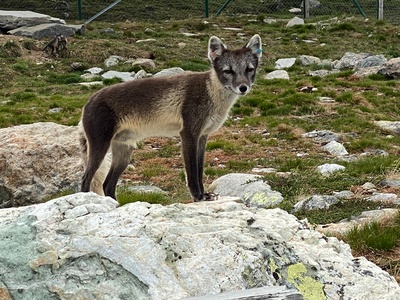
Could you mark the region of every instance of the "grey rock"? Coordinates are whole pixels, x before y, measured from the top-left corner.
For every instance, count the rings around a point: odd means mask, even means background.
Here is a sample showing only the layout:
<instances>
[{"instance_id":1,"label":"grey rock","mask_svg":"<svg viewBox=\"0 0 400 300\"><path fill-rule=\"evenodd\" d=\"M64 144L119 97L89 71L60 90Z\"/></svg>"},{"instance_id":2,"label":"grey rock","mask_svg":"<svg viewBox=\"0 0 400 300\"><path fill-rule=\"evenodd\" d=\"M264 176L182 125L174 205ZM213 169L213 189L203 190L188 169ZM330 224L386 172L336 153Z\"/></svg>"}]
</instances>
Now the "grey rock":
<instances>
[{"instance_id":1,"label":"grey rock","mask_svg":"<svg viewBox=\"0 0 400 300\"><path fill-rule=\"evenodd\" d=\"M78 193L33 206L0 210L0 258L3 283L13 299L25 299L34 296L38 299L144 299L171 300L247 289L260 286L289 286L296 289L306 297L312 293L316 299L396 299L400 297L400 288L393 277L363 257L354 258L348 245L332 237L323 236L281 209L252 209L230 200L164 206L138 202L117 207L117 201L90 193Z\"/></svg>"},{"instance_id":2,"label":"grey rock","mask_svg":"<svg viewBox=\"0 0 400 300\"><path fill-rule=\"evenodd\" d=\"M386 179L384 181L383 179L380 183L381 186L386 187L399 188L400 186L400 180L396 180Z\"/></svg>"},{"instance_id":3,"label":"grey rock","mask_svg":"<svg viewBox=\"0 0 400 300\"><path fill-rule=\"evenodd\" d=\"M81 71L84 67L83 68L84 64L81 62L72 62L70 66L72 70L77 71Z\"/></svg>"},{"instance_id":4,"label":"grey rock","mask_svg":"<svg viewBox=\"0 0 400 300\"><path fill-rule=\"evenodd\" d=\"M18 11L0 10L0 28L1 28L7 31L15 29L19 27L28 27L46 23L52 23L65 24L65 20L54 18L48 15L38 13L30 11Z\"/></svg>"},{"instance_id":5,"label":"grey rock","mask_svg":"<svg viewBox=\"0 0 400 300\"><path fill-rule=\"evenodd\" d=\"M344 190L344 191L335 192L334 190L333 195L334 196L337 198L342 199L350 199L356 195L352 192L348 190Z\"/></svg>"},{"instance_id":6,"label":"grey rock","mask_svg":"<svg viewBox=\"0 0 400 300\"><path fill-rule=\"evenodd\" d=\"M58 113L62 111L64 109L60 107L56 107L58 108L53 108L49 110L48 109L48 113L52 113L50 114L54 113Z\"/></svg>"},{"instance_id":7,"label":"grey rock","mask_svg":"<svg viewBox=\"0 0 400 300\"><path fill-rule=\"evenodd\" d=\"M295 212L301 209L310 210L324 209L328 209L331 205L338 203L340 201L338 197L326 195L314 195L310 197L300 201L295 204L294 209Z\"/></svg>"},{"instance_id":8,"label":"grey rock","mask_svg":"<svg viewBox=\"0 0 400 300\"><path fill-rule=\"evenodd\" d=\"M275 69L283 69L288 68L294 65L296 60L296 58L280 58L282 59L278 59L275 63Z\"/></svg>"},{"instance_id":9,"label":"grey rock","mask_svg":"<svg viewBox=\"0 0 400 300\"><path fill-rule=\"evenodd\" d=\"M104 73L100 76L104 79L120 78L121 80L125 82L126 81L134 80L134 77L133 77L131 72L126 72L112 71L108 71Z\"/></svg>"},{"instance_id":10,"label":"grey rock","mask_svg":"<svg viewBox=\"0 0 400 300\"><path fill-rule=\"evenodd\" d=\"M284 200L281 193L272 190L270 186L267 183L263 182L261 177L257 175L236 173L232 173L223 176L217 179L210 185L209 189L214 192L222 196L232 196L241 198L249 207L275 207Z\"/></svg>"},{"instance_id":11,"label":"grey rock","mask_svg":"<svg viewBox=\"0 0 400 300\"><path fill-rule=\"evenodd\" d=\"M400 57L396 57L398 58L393 58L381 65L380 69L378 71L379 74L385 75L396 79L400 79Z\"/></svg>"},{"instance_id":12,"label":"grey rock","mask_svg":"<svg viewBox=\"0 0 400 300\"><path fill-rule=\"evenodd\" d=\"M323 103L334 103L335 101L336 100L330 97L322 96L321 96L317 98L319 99L318 100Z\"/></svg>"},{"instance_id":13,"label":"grey rock","mask_svg":"<svg viewBox=\"0 0 400 300\"><path fill-rule=\"evenodd\" d=\"M364 199L369 201L376 202L381 202L393 204L397 204L398 200L398 198L396 194L392 193L385 193L375 192L370 196L369 196Z\"/></svg>"},{"instance_id":14,"label":"grey rock","mask_svg":"<svg viewBox=\"0 0 400 300\"><path fill-rule=\"evenodd\" d=\"M175 67L171 68L165 69L155 74L154 73L154 77L169 76L173 76L181 74L185 72L182 68L178 67Z\"/></svg>"},{"instance_id":15,"label":"grey rock","mask_svg":"<svg viewBox=\"0 0 400 300\"><path fill-rule=\"evenodd\" d=\"M145 68L150 69L154 69L156 66L154 60L150 59L146 59L140 58L142 59L136 59L136 60L132 62L132 66L138 65Z\"/></svg>"},{"instance_id":16,"label":"grey rock","mask_svg":"<svg viewBox=\"0 0 400 300\"><path fill-rule=\"evenodd\" d=\"M382 55L371 55L367 57L358 61L357 62L355 65L355 69L369 68L372 67L378 67L386 62L388 60Z\"/></svg>"},{"instance_id":17,"label":"grey rock","mask_svg":"<svg viewBox=\"0 0 400 300\"><path fill-rule=\"evenodd\" d=\"M134 79L139 79L149 77L149 75L146 71L142 70L138 70L140 71L136 72L134 76L133 75ZM151 74L150 75L151 77Z\"/></svg>"},{"instance_id":18,"label":"grey rock","mask_svg":"<svg viewBox=\"0 0 400 300\"><path fill-rule=\"evenodd\" d=\"M390 132L397 135L400 135L400 121L374 121L374 124L382 129Z\"/></svg>"},{"instance_id":19,"label":"grey rock","mask_svg":"<svg viewBox=\"0 0 400 300\"><path fill-rule=\"evenodd\" d=\"M62 190L70 190L74 191L78 190L83 170L80 157L80 151L77 127L65 126L52 123L34 123L36 124L22 125L0 129L0 196L0 207L18 206L38 203L43 199L51 196Z\"/></svg>"},{"instance_id":20,"label":"grey rock","mask_svg":"<svg viewBox=\"0 0 400 300\"><path fill-rule=\"evenodd\" d=\"M317 167L317 169L321 174L322 175L326 176L332 174L332 173L345 170L345 167L341 165L337 164L331 164L328 163L321 165Z\"/></svg>"},{"instance_id":21,"label":"grey rock","mask_svg":"<svg viewBox=\"0 0 400 300\"><path fill-rule=\"evenodd\" d=\"M86 70L86 72L88 72L92 74L98 75L103 72L103 69L98 67L93 67Z\"/></svg>"},{"instance_id":22,"label":"grey rock","mask_svg":"<svg viewBox=\"0 0 400 300\"><path fill-rule=\"evenodd\" d=\"M26 27L27 26L17 28L9 31L10 34L38 39L49 38L53 38L57 34L62 34L66 37L72 36L76 34L83 34L85 29L84 25L74 25L52 24L41 24L36 26Z\"/></svg>"},{"instance_id":23,"label":"grey rock","mask_svg":"<svg viewBox=\"0 0 400 300\"><path fill-rule=\"evenodd\" d=\"M295 17L288 21L288 24L287 22L286 27L291 27L297 25L304 25L304 20L296 16Z\"/></svg>"},{"instance_id":24,"label":"grey rock","mask_svg":"<svg viewBox=\"0 0 400 300\"><path fill-rule=\"evenodd\" d=\"M83 74L80 76L83 80L88 81L93 81L94 79L98 79L99 77L99 75L97 75L90 73L87 73Z\"/></svg>"},{"instance_id":25,"label":"grey rock","mask_svg":"<svg viewBox=\"0 0 400 300\"><path fill-rule=\"evenodd\" d=\"M398 209L392 208L388 208L386 209L377 210L369 211L363 211L360 215L351 217L350 219L345 219L337 223L333 223L321 225L317 226L316 230L325 234L333 235L337 234L342 235L346 234L350 230L351 230L355 227L363 226L372 222L378 222L390 219L397 217L398 213ZM385 295L383 298L385 300ZM391 299L390 297L386 299Z\"/></svg>"},{"instance_id":26,"label":"grey rock","mask_svg":"<svg viewBox=\"0 0 400 300\"><path fill-rule=\"evenodd\" d=\"M367 77L374 74L377 74L379 69L380 69L380 66L375 66L371 67L363 68L356 70L358 71L354 72L353 76L361 78L363 77Z\"/></svg>"},{"instance_id":27,"label":"grey rock","mask_svg":"<svg viewBox=\"0 0 400 300\"><path fill-rule=\"evenodd\" d=\"M298 57L298 59L303 66L309 66L315 64L319 65L320 63L321 65L321 59L317 57L308 55L302 55Z\"/></svg>"},{"instance_id":28,"label":"grey rock","mask_svg":"<svg viewBox=\"0 0 400 300\"><path fill-rule=\"evenodd\" d=\"M99 29L98 32L102 34L109 34L111 35L116 33L114 29L112 28L102 28L104 29Z\"/></svg>"},{"instance_id":29,"label":"grey rock","mask_svg":"<svg viewBox=\"0 0 400 300\"><path fill-rule=\"evenodd\" d=\"M312 76L324 77L324 76L337 73L341 71L336 69L332 70L320 69L321 70L309 71L309 75Z\"/></svg>"},{"instance_id":30,"label":"grey rock","mask_svg":"<svg viewBox=\"0 0 400 300\"><path fill-rule=\"evenodd\" d=\"M77 83L80 85L90 87L88 86L103 85L103 82L101 81L92 81L88 82L83 82Z\"/></svg>"},{"instance_id":31,"label":"grey rock","mask_svg":"<svg viewBox=\"0 0 400 300\"><path fill-rule=\"evenodd\" d=\"M283 70L275 70L265 75L264 78L265 79L271 80L272 79L280 79L289 80L289 75L287 71Z\"/></svg>"},{"instance_id":32,"label":"grey rock","mask_svg":"<svg viewBox=\"0 0 400 300\"><path fill-rule=\"evenodd\" d=\"M370 54L368 53L360 53L346 52L339 61L334 61L332 65L334 69L351 69L355 68L358 63L366 58L370 56Z\"/></svg>"},{"instance_id":33,"label":"grey rock","mask_svg":"<svg viewBox=\"0 0 400 300\"><path fill-rule=\"evenodd\" d=\"M104 63L105 67L109 68L110 67L115 66L119 64L119 62L123 60L123 57L115 55L113 55L111 56L104 61Z\"/></svg>"},{"instance_id":34,"label":"grey rock","mask_svg":"<svg viewBox=\"0 0 400 300\"><path fill-rule=\"evenodd\" d=\"M313 130L313 131L305 133L301 136L308 138L311 138L318 142L323 143L325 143L333 141L339 141L340 139L340 135L331 131L327 130Z\"/></svg>"},{"instance_id":35,"label":"grey rock","mask_svg":"<svg viewBox=\"0 0 400 300\"><path fill-rule=\"evenodd\" d=\"M322 147L324 150L335 156L341 156L348 155L348 153L344 146L340 143L336 141L332 141Z\"/></svg>"}]
</instances>

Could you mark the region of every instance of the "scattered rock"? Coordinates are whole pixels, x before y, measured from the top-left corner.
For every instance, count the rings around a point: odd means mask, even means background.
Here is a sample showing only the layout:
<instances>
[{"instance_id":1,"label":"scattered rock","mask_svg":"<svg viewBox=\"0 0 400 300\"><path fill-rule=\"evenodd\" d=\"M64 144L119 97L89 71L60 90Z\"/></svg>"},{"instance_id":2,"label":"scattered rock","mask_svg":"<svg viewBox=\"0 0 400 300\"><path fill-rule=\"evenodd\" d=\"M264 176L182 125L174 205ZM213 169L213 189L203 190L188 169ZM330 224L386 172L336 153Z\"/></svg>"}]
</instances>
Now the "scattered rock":
<instances>
[{"instance_id":1,"label":"scattered rock","mask_svg":"<svg viewBox=\"0 0 400 300\"><path fill-rule=\"evenodd\" d=\"M138 65L144 68L149 69L154 69L156 66L154 60L150 59L145 59L141 58L143 59L138 59L132 62L132 66Z\"/></svg>"},{"instance_id":2,"label":"scattered rock","mask_svg":"<svg viewBox=\"0 0 400 300\"><path fill-rule=\"evenodd\" d=\"M382 55L371 55L367 57L356 62L355 67L353 67L357 70L365 68L378 67L385 63L388 60Z\"/></svg>"},{"instance_id":3,"label":"scattered rock","mask_svg":"<svg viewBox=\"0 0 400 300\"><path fill-rule=\"evenodd\" d=\"M400 79L400 57L396 57L398 58L393 58L386 62L381 65L379 70L378 71L379 74L385 75L396 79Z\"/></svg>"},{"instance_id":4,"label":"scattered rock","mask_svg":"<svg viewBox=\"0 0 400 300\"><path fill-rule=\"evenodd\" d=\"M217 179L210 185L209 189L214 192L222 196L233 196L241 198L249 207L274 207L283 201L283 197L279 192L273 191L267 183L263 182L261 177L257 175L234 173L225 175Z\"/></svg>"},{"instance_id":5,"label":"scattered rock","mask_svg":"<svg viewBox=\"0 0 400 300\"><path fill-rule=\"evenodd\" d=\"M370 196L365 198L365 200L371 201L374 202L381 202L389 204L396 204L400 201L399 200L396 194L392 193L383 193L375 192Z\"/></svg>"},{"instance_id":6,"label":"scattered rock","mask_svg":"<svg viewBox=\"0 0 400 300\"><path fill-rule=\"evenodd\" d=\"M53 108L49 110L48 109L48 113L52 114L55 113L59 113L64 109L60 107L56 107L58 108Z\"/></svg>"},{"instance_id":7,"label":"scattered rock","mask_svg":"<svg viewBox=\"0 0 400 300\"><path fill-rule=\"evenodd\" d=\"M325 234L332 235L343 235L355 227L359 227L368 224L372 222L378 222L394 218L399 214L398 209L392 208L386 208L386 209L367 211L362 212L360 215L351 217L350 220L346 219L341 221L337 223L333 223L321 225L316 226L316 230Z\"/></svg>"},{"instance_id":8,"label":"scattered rock","mask_svg":"<svg viewBox=\"0 0 400 300\"><path fill-rule=\"evenodd\" d=\"M397 135L400 135L400 121L374 121L374 124L382 129Z\"/></svg>"},{"instance_id":9,"label":"scattered rock","mask_svg":"<svg viewBox=\"0 0 400 300\"><path fill-rule=\"evenodd\" d=\"M99 77L99 75L94 74L90 73L87 73L83 74L80 76L83 80L88 81L93 81L94 79L98 79Z\"/></svg>"},{"instance_id":10,"label":"scattered rock","mask_svg":"<svg viewBox=\"0 0 400 300\"><path fill-rule=\"evenodd\" d=\"M396 180L386 179L384 181L383 179L380 183L381 186L386 187L396 188L400 188L400 180Z\"/></svg>"},{"instance_id":11,"label":"scattered rock","mask_svg":"<svg viewBox=\"0 0 400 300\"><path fill-rule=\"evenodd\" d=\"M362 60L366 58L371 55L368 53L360 53L346 52L342 57L340 60L336 61L333 62L333 68L336 69L351 69L355 68L358 63Z\"/></svg>"},{"instance_id":12,"label":"scattered rock","mask_svg":"<svg viewBox=\"0 0 400 300\"><path fill-rule=\"evenodd\" d=\"M341 71L339 70L333 70L319 69L321 70L309 71L309 75L312 76L324 77L324 76L332 74L338 73Z\"/></svg>"},{"instance_id":13,"label":"scattered rock","mask_svg":"<svg viewBox=\"0 0 400 300\"><path fill-rule=\"evenodd\" d=\"M182 68L178 67L175 67L171 68L165 69L155 74L154 73L154 77L168 76L172 76L184 73L185 72Z\"/></svg>"},{"instance_id":14,"label":"scattered rock","mask_svg":"<svg viewBox=\"0 0 400 300\"><path fill-rule=\"evenodd\" d=\"M321 165L317 167L317 169L321 174L325 176L328 175L332 174L332 173L345 170L345 167L341 165L337 164L331 164L328 163Z\"/></svg>"},{"instance_id":15,"label":"scattered rock","mask_svg":"<svg viewBox=\"0 0 400 300\"><path fill-rule=\"evenodd\" d=\"M294 210L295 212L301 210L299 209L311 210L324 209L328 209L330 206L339 202L339 198L335 197L336 196L322 195L314 195L310 197L305 199L298 202L294 205Z\"/></svg>"},{"instance_id":16,"label":"scattered rock","mask_svg":"<svg viewBox=\"0 0 400 300\"><path fill-rule=\"evenodd\" d=\"M317 98L319 99L318 100L323 103L334 103L335 101L336 100L330 97L322 96L321 96Z\"/></svg>"},{"instance_id":17,"label":"scattered rock","mask_svg":"<svg viewBox=\"0 0 400 300\"><path fill-rule=\"evenodd\" d=\"M373 66L375 67L371 67L359 69L355 72L354 73L352 76L361 78L363 77L367 77L373 74L377 74L379 69L380 69L380 66Z\"/></svg>"},{"instance_id":18,"label":"scattered rock","mask_svg":"<svg viewBox=\"0 0 400 300\"><path fill-rule=\"evenodd\" d=\"M93 67L91 68L90 68L86 70L85 71L95 75L98 75L103 72L103 69L98 67Z\"/></svg>"},{"instance_id":19,"label":"scattered rock","mask_svg":"<svg viewBox=\"0 0 400 300\"><path fill-rule=\"evenodd\" d=\"M264 79L270 79L268 80L275 79L282 79L289 80L289 75L287 71L283 70L276 70L269 73L264 76Z\"/></svg>"},{"instance_id":20,"label":"scattered rock","mask_svg":"<svg viewBox=\"0 0 400 300\"><path fill-rule=\"evenodd\" d=\"M320 143L327 143L333 141L339 141L340 139L340 135L331 131L327 130L313 130L313 131L305 133L301 136L308 138L311 138Z\"/></svg>"},{"instance_id":21,"label":"scattered rock","mask_svg":"<svg viewBox=\"0 0 400 300\"><path fill-rule=\"evenodd\" d=\"M111 56L104 61L104 64L107 68L118 65L121 60L122 62L123 58L121 56L113 55Z\"/></svg>"},{"instance_id":22,"label":"scattered rock","mask_svg":"<svg viewBox=\"0 0 400 300\"><path fill-rule=\"evenodd\" d=\"M324 150L335 156L342 156L347 155L349 154L345 148L342 144L337 142L338 141L332 141L330 142L324 146L323 147Z\"/></svg>"},{"instance_id":23,"label":"scattered rock","mask_svg":"<svg viewBox=\"0 0 400 300\"><path fill-rule=\"evenodd\" d=\"M127 81L134 80L134 77L133 77L131 72L126 72L112 71L108 71L104 73L100 76L104 79L120 78L123 81Z\"/></svg>"},{"instance_id":24,"label":"scattered rock","mask_svg":"<svg viewBox=\"0 0 400 300\"><path fill-rule=\"evenodd\" d=\"M73 71L80 71L83 69L83 65L84 66L82 62L72 62L70 66Z\"/></svg>"},{"instance_id":25,"label":"scattered rock","mask_svg":"<svg viewBox=\"0 0 400 300\"><path fill-rule=\"evenodd\" d=\"M281 58L283 59L278 59L275 63L275 69L277 69L279 70L288 68L294 65L296 60L296 58Z\"/></svg>"},{"instance_id":26,"label":"scattered rock","mask_svg":"<svg viewBox=\"0 0 400 300\"><path fill-rule=\"evenodd\" d=\"M304 20L296 16L290 20L289 21L286 25L286 27L291 27L297 25L304 25Z\"/></svg>"},{"instance_id":27,"label":"scattered rock","mask_svg":"<svg viewBox=\"0 0 400 300\"><path fill-rule=\"evenodd\" d=\"M317 57L308 55L302 55L297 58L303 66L317 65L321 64L321 59Z\"/></svg>"}]
</instances>

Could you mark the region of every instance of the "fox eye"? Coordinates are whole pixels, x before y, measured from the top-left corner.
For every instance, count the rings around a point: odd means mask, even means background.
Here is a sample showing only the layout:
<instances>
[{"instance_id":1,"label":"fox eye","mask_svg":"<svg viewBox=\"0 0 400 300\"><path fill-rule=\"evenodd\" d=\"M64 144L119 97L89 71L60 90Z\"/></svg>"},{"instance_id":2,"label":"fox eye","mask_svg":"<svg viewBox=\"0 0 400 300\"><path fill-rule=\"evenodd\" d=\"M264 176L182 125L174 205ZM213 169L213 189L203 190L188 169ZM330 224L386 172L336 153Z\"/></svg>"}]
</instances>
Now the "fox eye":
<instances>
[{"instance_id":1,"label":"fox eye","mask_svg":"<svg viewBox=\"0 0 400 300\"><path fill-rule=\"evenodd\" d=\"M249 73L254 71L254 67L247 67L246 71Z\"/></svg>"},{"instance_id":2,"label":"fox eye","mask_svg":"<svg viewBox=\"0 0 400 300\"><path fill-rule=\"evenodd\" d=\"M224 73L228 75L229 74L234 74L234 71L231 69L227 69L223 70Z\"/></svg>"}]
</instances>

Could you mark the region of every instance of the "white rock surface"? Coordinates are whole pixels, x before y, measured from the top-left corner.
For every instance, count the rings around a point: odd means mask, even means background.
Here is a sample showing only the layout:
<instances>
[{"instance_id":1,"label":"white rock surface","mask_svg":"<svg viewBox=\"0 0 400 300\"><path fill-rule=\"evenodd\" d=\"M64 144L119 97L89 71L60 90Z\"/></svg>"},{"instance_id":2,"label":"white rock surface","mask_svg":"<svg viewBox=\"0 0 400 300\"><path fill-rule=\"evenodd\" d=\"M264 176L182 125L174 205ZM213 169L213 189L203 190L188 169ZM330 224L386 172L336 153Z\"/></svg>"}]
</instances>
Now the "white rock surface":
<instances>
[{"instance_id":1,"label":"white rock surface","mask_svg":"<svg viewBox=\"0 0 400 300\"><path fill-rule=\"evenodd\" d=\"M363 257L353 258L349 246L332 237L325 237L281 209L252 209L233 201L222 201L164 206L138 202L119 207L114 200L91 193L79 193L53 200L46 203L33 206L0 210L0 261L1 283L14 299L25 299L35 295L36 299L49 299L55 296L61 299L120 299L128 296L132 299L172 300L264 286L287 286L299 290L306 299L353 299L357 300L400 299L400 289L396 281L387 273Z\"/></svg>"}]
</instances>

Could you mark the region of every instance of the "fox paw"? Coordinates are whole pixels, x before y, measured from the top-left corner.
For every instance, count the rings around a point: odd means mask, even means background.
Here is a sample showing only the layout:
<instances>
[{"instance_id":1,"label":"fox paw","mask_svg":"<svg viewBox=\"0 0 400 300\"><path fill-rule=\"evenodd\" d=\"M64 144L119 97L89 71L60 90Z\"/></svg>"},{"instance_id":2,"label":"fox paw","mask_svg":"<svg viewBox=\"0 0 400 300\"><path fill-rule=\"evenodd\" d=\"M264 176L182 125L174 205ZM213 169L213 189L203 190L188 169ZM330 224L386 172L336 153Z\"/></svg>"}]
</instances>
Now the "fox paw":
<instances>
[{"instance_id":1,"label":"fox paw","mask_svg":"<svg viewBox=\"0 0 400 300\"><path fill-rule=\"evenodd\" d=\"M213 201L218 200L219 194L215 193L205 193L202 201Z\"/></svg>"}]
</instances>

